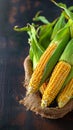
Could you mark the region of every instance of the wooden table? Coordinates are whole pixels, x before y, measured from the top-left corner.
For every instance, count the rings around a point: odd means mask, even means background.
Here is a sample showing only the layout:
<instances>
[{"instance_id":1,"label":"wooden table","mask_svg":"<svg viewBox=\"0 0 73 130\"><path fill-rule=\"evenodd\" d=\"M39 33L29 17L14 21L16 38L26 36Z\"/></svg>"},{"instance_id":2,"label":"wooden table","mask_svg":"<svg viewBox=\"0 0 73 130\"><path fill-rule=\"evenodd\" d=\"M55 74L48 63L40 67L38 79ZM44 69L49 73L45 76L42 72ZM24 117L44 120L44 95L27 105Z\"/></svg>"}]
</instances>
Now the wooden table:
<instances>
[{"instance_id":1,"label":"wooden table","mask_svg":"<svg viewBox=\"0 0 73 130\"><path fill-rule=\"evenodd\" d=\"M57 9L55 6L54 8L50 1L48 6L47 4L48 0L46 2L43 0L43 2L40 2L36 0L34 2L19 0L7 0L7 2L6 2L3 0L0 3L0 8L2 12L0 12L0 126L1 130L20 130L30 130L28 129L35 130L72 130L73 122L73 112L70 113L63 118L61 119L54 120L42 118L38 115L36 115L32 112L30 111L26 111L26 108L22 105L20 105L18 101L24 97L25 95L25 88L23 88L24 74L23 62L25 58L28 54L28 49L29 47L27 43L27 35L22 33L18 33L14 32L13 27L13 26L17 24L21 26L22 26L28 22L32 22L32 18L37 11L42 9L44 12L45 16L49 16L51 20L58 15L59 15L58 12L60 10L55 10ZM27 7L27 12L24 10L26 10L25 6L27 3L28 9ZM30 13L31 6L32 8L31 12ZM51 12L51 15L49 11L49 9ZM53 11L52 8L52 6L53 7ZM55 14L55 15L53 14L54 12Z\"/></svg>"}]
</instances>

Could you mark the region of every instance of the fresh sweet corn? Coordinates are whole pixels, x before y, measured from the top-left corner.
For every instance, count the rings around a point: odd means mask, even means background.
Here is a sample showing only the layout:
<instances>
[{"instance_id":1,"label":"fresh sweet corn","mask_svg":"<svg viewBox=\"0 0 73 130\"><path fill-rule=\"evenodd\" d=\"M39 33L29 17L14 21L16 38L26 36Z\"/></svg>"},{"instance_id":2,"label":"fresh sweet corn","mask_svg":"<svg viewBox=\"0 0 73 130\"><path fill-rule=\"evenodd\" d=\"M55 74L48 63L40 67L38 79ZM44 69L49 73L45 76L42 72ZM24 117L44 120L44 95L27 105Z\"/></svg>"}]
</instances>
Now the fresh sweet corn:
<instances>
[{"instance_id":1,"label":"fresh sweet corn","mask_svg":"<svg viewBox=\"0 0 73 130\"><path fill-rule=\"evenodd\" d=\"M56 41L58 45L55 51L53 53L52 55L46 64L45 68L44 68L44 72L43 72L42 78L39 85L40 87L42 85L42 83L44 83L48 77L48 76L50 76L50 75L59 58L59 59L66 46L69 39L70 38L70 32L69 33L67 29L69 29L69 28L64 28L57 33L56 37L54 38L53 43ZM67 26L72 23L70 23L68 22L69 24L65 25ZM68 39L67 38L68 38ZM66 40L67 40L67 41Z\"/></svg>"},{"instance_id":2,"label":"fresh sweet corn","mask_svg":"<svg viewBox=\"0 0 73 130\"><path fill-rule=\"evenodd\" d=\"M43 72L46 64L49 59L57 46L57 44L53 43L55 44L50 45L48 49L47 47L47 49L44 53L44 55L42 55L39 61L39 62L36 67L34 71L30 80L29 87L28 85L28 90L27 95L30 91L31 92L33 93L36 89L37 91L37 87L42 77Z\"/></svg>"},{"instance_id":3,"label":"fresh sweet corn","mask_svg":"<svg viewBox=\"0 0 73 130\"><path fill-rule=\"evenodd\" d=\"M70 64L67 63L63 61L59 61L55 67L50 79L50 80L44 92L42 99L42 103L41 104L42 108L43 108L50 105L50 103L54 100L61 88L65 80L69 73L71 68Z\"/></svg>"},{"instance_id":4,"label":"fresh sweet corn","mask_svg":"<svg viewBox=\"0 0 73 130\"><path fill-rule=\"evenodd\" d=\"M68 76L63 85L62 89L59 94L57 98L58 106L60 108L64 106L68 103L71 98L73 98L73 67L72 65L71 70Z\"/></svg>"},{"instance_id":5,"label":"fresh sweet corn","mask_svg":"<svg viewBox=\"0 0 73 130\"><path fill-rule=\"evenodd\" d=\"M27 93L28 94L36 92L39 88L44 82L51 73L51 72L53 69L59 58L66 46L69 40L70 36L69 27L65 27L67 28L64 28L57 33L54 39L53 39L48 47L42 55L32 75L28 86ZM43 77L43 73L45 72L46 72L46 75L45 73Z\"/></svg>"},{"instance_id":6,"label":"fresh sweet corn","mask_svg":"<svg viewBox=\"0 0 73 130\"><path fill-rule=\"evenodd\" d=\"M65 87L59 95L57 99L59 109L60 108L64 107L68 102L69 102L73 95L73 77L70 81Z\"/></svg>"},{"instance_id":7,"label":"fresh sweet corn","mask_svg":"<svg viewBox=\"0 0 73 130\"><path fill-rule=\"evenodd\" d=\"M59 61L55 67L50 79L48 84L44 92L42 99L42 103L41 104L42 108L43 108L50 105L53 100L54 100L61 89L63 85L69 74L71 75L70 78L72 76L71 69L72 71L73 61L73 40L72 38L66 47L59 60Z\"/></svg>"}]
</instances>

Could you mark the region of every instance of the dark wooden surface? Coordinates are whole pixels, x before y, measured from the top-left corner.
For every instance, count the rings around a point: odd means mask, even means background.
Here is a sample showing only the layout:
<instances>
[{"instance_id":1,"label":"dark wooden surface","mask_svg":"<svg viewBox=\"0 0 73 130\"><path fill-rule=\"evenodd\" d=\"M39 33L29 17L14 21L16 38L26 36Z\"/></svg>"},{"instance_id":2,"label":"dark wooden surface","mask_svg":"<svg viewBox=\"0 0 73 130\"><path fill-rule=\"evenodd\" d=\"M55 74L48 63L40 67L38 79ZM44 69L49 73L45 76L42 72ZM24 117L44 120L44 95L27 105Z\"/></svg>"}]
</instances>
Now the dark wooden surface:
<instances>
[{"instance_id":1,"label":"dark wooden surface","mask_svg":"<svg viewBox=\"0 0 73 130\"><path fill-rule=\"evenodd\" d=\"M41 1L37 0L6 0L0 0L0 129L3 130L30 130L28 129L37 130L41 130L39 129L46 130L72 130L73 124L73 112L72 112L68 114L63 118L62 119L54 120L42 118L38 115L36 115L32 112L28 111L26 111L26 108L22 105L21 105L17 102L25 96L25 88L23 88L24 74L23 62L25 58L28 54L29 47L27 43L27 35L24 33L17 33L13 31L14 24L15 25L19 25L20 27L24 25L29 22L30 24L32 21L32 19L37 11L42 10L43 10L43 15L45 15L50 21L57 17L59 14L60 10L53 5L49 0L45 0ZM72 2L65 0L64 2L68 5L73 5ZM57 2L63 2L63 0L59 1Z\"/></svg>"}]
</instances>

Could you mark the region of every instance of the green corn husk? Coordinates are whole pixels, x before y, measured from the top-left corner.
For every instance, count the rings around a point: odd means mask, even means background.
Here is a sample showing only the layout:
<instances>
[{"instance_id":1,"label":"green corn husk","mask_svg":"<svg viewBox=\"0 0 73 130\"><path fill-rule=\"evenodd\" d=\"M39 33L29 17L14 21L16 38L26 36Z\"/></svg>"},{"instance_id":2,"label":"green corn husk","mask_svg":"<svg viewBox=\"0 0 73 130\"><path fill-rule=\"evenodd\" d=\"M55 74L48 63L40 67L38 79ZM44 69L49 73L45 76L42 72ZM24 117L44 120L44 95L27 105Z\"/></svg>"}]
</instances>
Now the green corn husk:
<instances>
[{"instance_id":1,"label":"green corn husk","mask_svg":"<svg viewBox=\"0 0 73 130\"><path fill-rule=\"evenodd\" d=\"M29 38L29 43L31 47L30 50L29 55L30 53L30 59L32 55L33 59L32 58L33 65L33 70L34 70L39 60L45 49L44 50L43 46L40 45L37 38L37 33L34 27L35 26L29 25L31 26L31 30L32 31L28 32L30 37Z\"/></svg>"},{"instance_id":2,"label":"green corn husk","mask_svg":"<svg viewBox=\"0 0 73 130\"><path fill-rule=\"evenodd\" d=\"M55 20L51 23L47 23L49 24L42 25L38 27L35 26L37 25L31 24L33 25L29 25L25 27L21 28L15 27L14 30L17 31L21 31L19 32L26 31L28 33L29 37L28 41L30 45L29 53L30 57L31 61L32 59L33 65L33 70L34 70L41 56L49 44L50 43L49 40L50 39L53 28L54 23L55 25L56 20ZM39 29L40 31L38 34ZM46 28L44 28L45 25Z\"/></svg>"},{"instance_id":3,"label":"green corn husk","mask_svg":"<svg viewBox=\"0 0 73 130\"><path fill-rule=\"evenodd\" d=\"M59 30L65 26L66 22L65 23L65 18L64 13L62 13L54 27L53 30L51 37L51 40L53 40L56 34Z\"/></svg>"},{"instance_id":4,"label":"green corn husk","mask_svg":"<svg viewBox=\"0 0 73 130\"><path fill-rule=\"evenodd\" d=\"M47 24L41 25L39 29L39 43L42 47L43 46L44 49L46 49L50 43L51 41L51 36L53 31L53 27L55 24L57 20L56 18L54 21Z\"/></svg>"},{"instance_id":5,"label":"green corn husk","mask_svg":"<svg viewBox=\"0 0 73 130\"><path fill-rule=\"evenodd\" d=\"M64 14L66 14L67 19L71 19L73 22L73 11L72 13L73 9L73 6L70 6L69 8L65 5L67 4L59 3L55 2L57 1L51 0L53 3L59 7L64 10ZM71 38L73 38L73 24L70 29L71 34Z\"/></svg>"},{"instance_id":6,"label":"green corn husk","mask_svg":"<svg viewBox=\"0 0 73 130\"><path fill-rule=\"evenodd\" d=\"M53 30L53 27L56 22L56 21L55 19L52 23L48 21L45 17L40 15L41 11L37 12L37 13L33 19L33 21L38 22L36 21L40 21L44 24L40 26L39 29L39 33L38 34L39 38L38 39L40 45L41 43L41 47L42 45L44 49L46 49L50 42L50 38Z\"/></svg>"},{"instance_id":7,"label":"green corn husk","mask_svg":"<svg viewBox=\"0 0 73 130\"><path fill-rule=\"evenodd\" d=\"M26 31L27 32L29 36L28 41L28 42L30 46L29 53L31 61L32 59L33 65L33 70L34 70L41 56L45 50L43 47L43 45L42 47L40 43L39 45L38 39L37 36L38 38L37 34L38 36L37 32L38 33L36 29L35 30L35 25L33 24L31 25L29 25L25 27L21 28L15 27L14 30L17 31L21 31L19 32Z\"/></svg>"},{"instance_id":8,"label":"green corn husk","mask_svg":"<svg viewBox=\"0 0 73 130\"><path fill-rule=\"evenodd\" d=\"M40 21L45 24L49 24L50 23L45 17L40 15L41 11L38 11L34 18L33 17L33 21L37 21L35 22Z\"/></svg>"},{"instance_id":9,"label":"green corn husk","mask_svg":"<svg viewBox=\"0 0 73 130\"><path fill-rule=\"evenodd\" d=\"M68 17L73 20L73 13L71 12L72 8L71 6L71 8L67 8L66 4L61 3L57 3L55 0L51 0L54 4L64 10Z\"/></svg>"},{"instance_id":10,"label":"green corn husk","mask_svg":"<svg viewBox=\"0 0 73 130\"><path fill-rule=\"evenodd\" d=\"M14 27L14 30L18 32L22 32L26 31L28 33L29 37L29 42L32 38L33 36L34 40L35 41L37 41L35 38L37 34L37 31L35 29L35 25L34 24L30 25L30 24L24 27L20 28L17 26ZM35 42L36 45L39 49L40 51L44 52L45 49L37 42Z\"/></svg>"},{"instance_id":11,"label":"green corn husk","mask_svg":"<svg viewBox=\"0 0 73 130\"><path fill-rule=\"evenodd\" d=\"M33 51L32 46L30 46L29 53L29 55L32 62L33 60Z\"/></svg>"},{"instance_id":12,"label":"green corn husk","mask_svg":"<svg viewBox=\"0 0 73 130\"><path fill-rule=\"evenodd\" d=\"M72 38L66 47L63 53L60 58L60 60L66 61L67 62L71 65L73 66L73 40Z\"/></svg>"},{"instance_id":13,"label":"green corn husk","mask_svg":"<svg viewBox=\"0 0 73 130\"><path fill-rule=\"evenodd\" d=\"M55 40L52 40L51 44L52 44L56 43L57 45L57 47L53 53L51 57L47 63L44 70L41 81L40 82L39 87L43 84L41 83L45 83L44 82L50 75L54 67L59 59L65 48L68 43L70 38L70 34L69 27L65 27L59 31L56 35L54 39Z\"/></svg>"}]
</instances>

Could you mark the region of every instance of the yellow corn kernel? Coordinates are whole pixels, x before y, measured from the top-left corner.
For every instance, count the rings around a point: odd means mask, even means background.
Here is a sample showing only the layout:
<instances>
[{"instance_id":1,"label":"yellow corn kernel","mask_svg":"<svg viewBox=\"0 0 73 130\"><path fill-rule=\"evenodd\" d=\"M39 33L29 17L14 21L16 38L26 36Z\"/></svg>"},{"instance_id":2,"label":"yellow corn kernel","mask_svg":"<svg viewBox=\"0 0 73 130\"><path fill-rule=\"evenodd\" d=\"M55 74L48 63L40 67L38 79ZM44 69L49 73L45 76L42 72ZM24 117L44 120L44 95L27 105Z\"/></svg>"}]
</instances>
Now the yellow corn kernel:
<instances>
[{"instance_id":1,"label":"yellow corn kernel","mask_svg":"<svg viewBox=\"0 0 73 130\"><path fill-rule=\"evenodd\" d=\"M43 108L50 105L53 100L55 99L63 84L70 71L71 67L71 65L63 61L59 61L55 67L50 79L48 84L45 90L42 98L41 107Z\"/></svg>"},{"instance_id":2,"label":"yellow corn kernel","mask_svg":"<svg viewBox=\"0 0 73 130\"><path fill-rule=\"evenodd\" d=\"M43 94L47 86L47 83L45 81L40 88L40 91L43 96Z\"/></svg>"},{"instance_id":3,"label":"yellow corn kernel","mask_svg":"<svg viewBox=\"0 0 73 130\"><path fill-rule=\"evenodd\" d=\"M27 93L28 94L36 92L38 88L38 86L42 77L45 66L47 62L50 58L55 49L56 49L57 45L56 43L52 44L45 50L45 51L41 57L32 75L28 86Z\"/></svg>"},{"instance_id":4,"label":"yellow corn kernel","mask_svg":"<svg viewBox=\"0 0 73 130\"><path fill-rule=\"evenodd\" d=\"M62 91L59 95L57 99L59 108L61 108L65 106L69 101L72 97L73 95L73 77L70 81Z\"/></svg>"}]
</instances>

